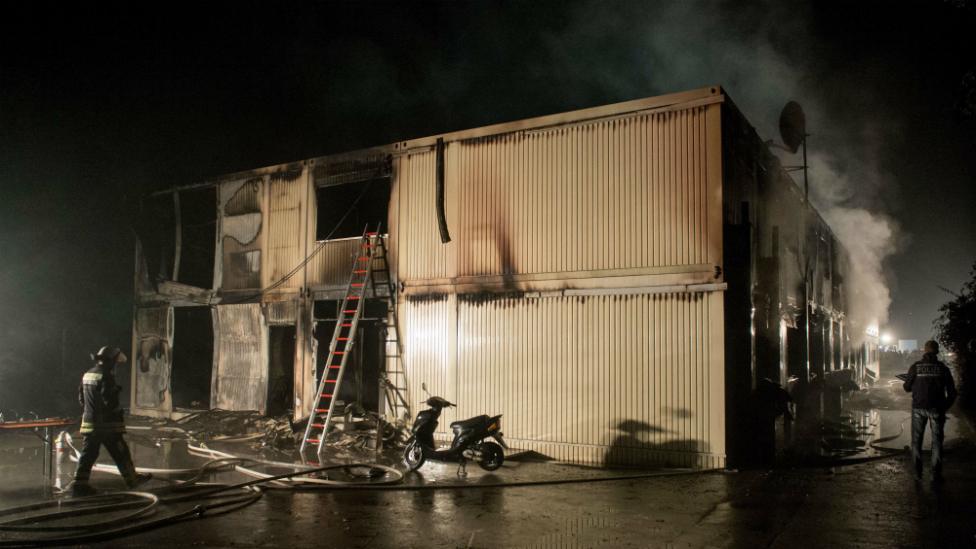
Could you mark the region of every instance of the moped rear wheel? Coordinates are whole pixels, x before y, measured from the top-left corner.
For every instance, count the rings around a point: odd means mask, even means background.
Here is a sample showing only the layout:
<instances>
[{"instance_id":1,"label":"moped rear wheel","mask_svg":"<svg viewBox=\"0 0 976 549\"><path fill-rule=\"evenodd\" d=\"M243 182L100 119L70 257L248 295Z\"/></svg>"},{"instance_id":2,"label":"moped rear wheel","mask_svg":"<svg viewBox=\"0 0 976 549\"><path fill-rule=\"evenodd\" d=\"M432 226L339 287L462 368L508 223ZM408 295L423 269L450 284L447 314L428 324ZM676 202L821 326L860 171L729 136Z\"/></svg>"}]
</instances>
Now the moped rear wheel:
<instances>
[{"instance_id":1,"label":"moped rear wheel","mask_svg":"<svg viewBox=\"0 0 976 549\"><path fill-rule=\"evenodd\" d=\"M478 464L483 470L492 471L496 470L502 466L504 462L504 452L501 446L493 442L482 442L478 448L481 454Z\"/></svg>"},{"instance_id":2,"label":"moped rear wheel","mask_svg":"<svg viewBox=\"0 0 976 549\"><path fill-rule=\"evenodd\" d=\"M415 440L406 446L403 453L403 462L409 472L417 471L424 463L426 458L424 451L423 446Z\"/></svg>"}]
</instances>

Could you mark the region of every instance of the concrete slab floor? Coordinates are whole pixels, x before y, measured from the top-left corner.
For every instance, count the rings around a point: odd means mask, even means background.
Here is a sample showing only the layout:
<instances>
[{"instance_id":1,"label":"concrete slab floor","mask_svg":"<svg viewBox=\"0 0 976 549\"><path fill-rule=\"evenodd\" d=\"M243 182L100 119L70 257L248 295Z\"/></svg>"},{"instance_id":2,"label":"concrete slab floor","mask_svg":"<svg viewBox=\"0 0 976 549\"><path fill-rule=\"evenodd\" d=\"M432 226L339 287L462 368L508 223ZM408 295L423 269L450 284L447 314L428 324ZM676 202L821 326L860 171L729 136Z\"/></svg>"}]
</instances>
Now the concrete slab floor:
<instances>
[{"instance_id":1,"label":"concrete slab floor","mask_svg":"<svg viewBox=\"0 0 976 549\"><path fill-rule=\"evenodd\" d=\"M959 417L953 417L951 445L955 448L946 455L946 484L939 486L912 480L907 457L900 456L844 467L710 473L631 480L524 487L482 487L497 480L559 478L572 474L600 477L619 473L514 461L491 475L472 467L468 482L481 488L426 490L303 492L270 491L257 503L231 514L199 519L107 542L104 547L561 547L975 547L976 446L966 440L971 432ZM45 498L34 436L5 437L0 454L0 508ZM434 482L454 484L452 464L421 469ZM107 490L123 488L118 478L102 476L95 483ZM889 442L896 448L901 439Z\"/></svg>"}]
</instances>

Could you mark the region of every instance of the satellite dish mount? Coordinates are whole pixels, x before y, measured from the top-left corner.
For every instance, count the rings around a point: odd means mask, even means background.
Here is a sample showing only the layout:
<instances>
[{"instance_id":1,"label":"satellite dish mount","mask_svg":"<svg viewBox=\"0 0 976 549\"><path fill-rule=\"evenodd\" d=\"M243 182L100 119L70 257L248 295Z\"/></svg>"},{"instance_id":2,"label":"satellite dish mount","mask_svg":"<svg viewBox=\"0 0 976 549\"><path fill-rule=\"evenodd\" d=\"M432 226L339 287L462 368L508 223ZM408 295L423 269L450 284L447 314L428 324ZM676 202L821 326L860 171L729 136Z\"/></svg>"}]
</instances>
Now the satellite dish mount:
<instances>
[{"instance_id":1,"label":"satellite dish mount","mask_svg":"<svg viewBox=\"0 0 976 549\"><path fill-rule=\"evenodd\" d=\"M804 188L804 195L807 202L809 198L808 163L807 158L807 137L805 115L801 106L796 101L789 101L784 107L780 114L779 125L780 135L784 145L772 144L795 155L802 146L802 166L784 166L787 171L803 170Z\"/></svg>"}]
</instances>

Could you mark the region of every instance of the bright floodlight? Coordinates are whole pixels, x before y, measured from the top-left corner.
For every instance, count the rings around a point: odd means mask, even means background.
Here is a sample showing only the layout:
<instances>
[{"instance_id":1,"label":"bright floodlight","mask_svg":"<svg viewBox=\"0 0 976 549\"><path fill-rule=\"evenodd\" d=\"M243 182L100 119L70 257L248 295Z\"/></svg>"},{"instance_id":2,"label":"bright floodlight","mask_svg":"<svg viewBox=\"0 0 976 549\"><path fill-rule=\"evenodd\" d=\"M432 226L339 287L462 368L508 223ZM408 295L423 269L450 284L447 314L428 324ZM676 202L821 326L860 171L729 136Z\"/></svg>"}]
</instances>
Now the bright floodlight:
<instances>
[{"instance_id":1,"label":"bright floodlight","mask_svg":"<svg viewBox=\"0 0 976 549\"><path fill-rule=\"evenodd\" d=\"M890 344L894 341L894 337L889 333L883 333L881 336L881 343L886 345Z\"/></svg>"}]
</instances>

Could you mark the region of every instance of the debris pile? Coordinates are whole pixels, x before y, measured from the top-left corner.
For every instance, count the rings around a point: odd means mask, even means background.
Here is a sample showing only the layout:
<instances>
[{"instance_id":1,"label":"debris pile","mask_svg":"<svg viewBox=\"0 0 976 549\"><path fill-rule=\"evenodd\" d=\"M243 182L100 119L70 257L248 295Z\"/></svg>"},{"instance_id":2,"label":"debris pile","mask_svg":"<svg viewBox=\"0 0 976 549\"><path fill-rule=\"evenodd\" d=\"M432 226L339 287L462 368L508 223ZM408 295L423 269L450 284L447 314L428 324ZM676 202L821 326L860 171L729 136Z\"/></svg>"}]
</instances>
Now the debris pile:
<instances>
[{"instance_id":1,"label":"debris pile","mask_svg":"<svg viewBox=\"0 0 976 549\"><path fill-rule=\"evenodd\" d=\"M256 449L292 450L298 446L308 418L293 423L290 416L268 417L256 411L232 411L220 409L196 411L176 420L168 419L145 418L148 425L144 427L129 427L137 432L150 430L153 442L178 439L202 442L249 442ZM344 407L344 414L337 417L332 424L334 428L326 440L326 445L344 448L373 450L385 447L402 445L405 439L406 425L401 421L390 423L378 414L366 411L355 403Z\"/></svg>"},{"instance_id":2,"label":"debris pile","mask_svg":"<svg viewBox=\"0 0 976 549\"><path fill-rule=\"evenodd\" d=\"M195 441L250 442L259 448L270 447L277 449L286 450L294 447L298 436L297 429L288 416L273 418L267 417L256 411L233 411L218 409L193 412L179 419L147 419L148 425L144 428L152 432L151 437L156 440L184 439ZM142 430L134 426L129 429Z\"/></svg>"}]
</instances>

